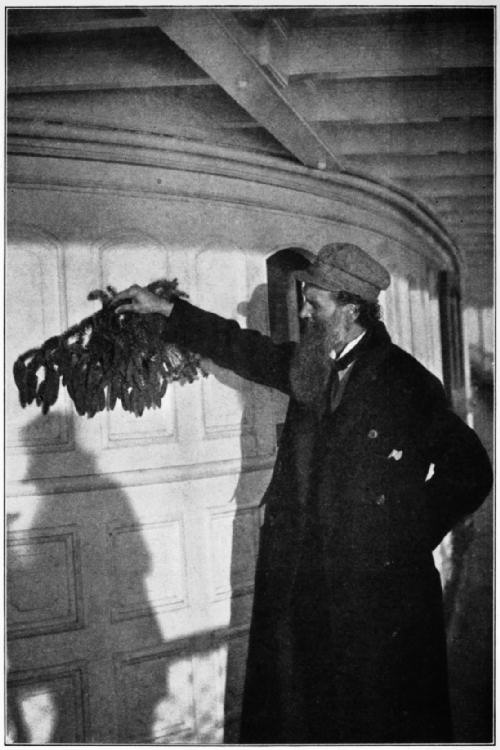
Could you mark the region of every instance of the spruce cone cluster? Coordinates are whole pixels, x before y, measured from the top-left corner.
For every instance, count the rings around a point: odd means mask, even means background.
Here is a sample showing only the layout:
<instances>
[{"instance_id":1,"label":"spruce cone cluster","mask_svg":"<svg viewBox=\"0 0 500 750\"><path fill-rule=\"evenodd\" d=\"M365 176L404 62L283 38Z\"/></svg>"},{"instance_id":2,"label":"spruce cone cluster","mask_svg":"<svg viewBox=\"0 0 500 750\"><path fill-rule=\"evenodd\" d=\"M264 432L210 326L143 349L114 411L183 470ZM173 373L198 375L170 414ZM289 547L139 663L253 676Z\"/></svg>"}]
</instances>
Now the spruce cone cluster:
<instances>
[{"instance_id":1,"label":"spruce cone cluster","mask_svg":"<svg viewBox=\"0 0 500 750\"><path fill-rule=\"evenodd\" d=\"M80 322L61 335L50 338L38 349L30 349L16 360L13 371L22 407L35 401L45 415L57 401L61 381L66 388L79 415L93 416L98 412L113 409L119 400L123 409L141 417L145 409L160 407L170 381L191 382L198 377L199 372L206 375L201 366L199 356L168 342L168 319L159 314L115 313L112 303L116 290L108 286L106 291L96 290L88 294L88 299L100 299L103 306L98 312ZM188 295L178 290L176 279L172 281L160 280L148 285L149 290L166 299Z\"/></svg>"}]
</instances>

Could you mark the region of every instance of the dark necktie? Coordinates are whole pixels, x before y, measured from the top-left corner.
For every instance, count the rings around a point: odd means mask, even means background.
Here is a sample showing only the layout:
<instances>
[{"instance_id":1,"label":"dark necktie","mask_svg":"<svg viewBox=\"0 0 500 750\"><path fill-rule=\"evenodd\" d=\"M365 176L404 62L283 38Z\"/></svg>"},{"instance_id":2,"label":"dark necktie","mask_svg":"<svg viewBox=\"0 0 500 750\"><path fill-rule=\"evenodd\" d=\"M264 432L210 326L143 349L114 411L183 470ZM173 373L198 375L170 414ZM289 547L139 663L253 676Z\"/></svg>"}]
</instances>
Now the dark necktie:
<instances>
[{"instance_id":1,"label":"dark necktie","mask_svg":"<svg viewBox=\"0 0 500 750\"><path fill-rule=\"evenodd\" d=\"M340 385L340 381L339 372L347 368L355 359L359 355L361 347L365 343L366 333L362 340L355 346L344 356L340 355L337 359L331 361L331 371L328 388L327 387L328 401L328 409L331 413L337 407L336 400Z\"/></svg>"}]
</instances>

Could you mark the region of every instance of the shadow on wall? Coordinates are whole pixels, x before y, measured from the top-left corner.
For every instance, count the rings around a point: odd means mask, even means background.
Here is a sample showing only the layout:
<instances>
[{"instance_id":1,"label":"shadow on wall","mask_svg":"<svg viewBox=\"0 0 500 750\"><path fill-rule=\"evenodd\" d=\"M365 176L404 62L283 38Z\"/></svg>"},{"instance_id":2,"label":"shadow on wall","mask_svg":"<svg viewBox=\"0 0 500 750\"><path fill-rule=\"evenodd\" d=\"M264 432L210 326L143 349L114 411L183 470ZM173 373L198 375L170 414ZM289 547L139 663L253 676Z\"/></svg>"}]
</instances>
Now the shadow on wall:
<instances>
[{"instance_id":1,"label":"shadow on wall","mask_svg":"<svg viewBox=\"0 0 500 750\"><path fill-rule=\"evenodd\" d=\"M249 626L253 596L254 565L258 546L258 534L257 529L260 524L260 510L258 506L265 487L252 496L252 484L247 473L241 473L235 492L236 514L233 523L232 557L230 578L232 595L231 604L230 630L237 635L228 639L227 652L226 686L224 712L224 743L238 743L242 693L245 676ZM259 386L246 387L245 380L241 393L243 409L242 420L241 456L243 466L252 459L252 455L242 435L247 424L253 424L255 431L259 430L262 421L269 425L271 403L258 399L257 390ZM238 306L238 312L246 316L246 328L265 332L268 324L268 288L266 284L260 284L254 290L249 301L242 303ZM251 524L250 529L240 520L246 517ZM255 507L246 515L244 509L248 508L249 502ZM247 570L250 563L252 570Z\"/></svg>"},{"instance_id":2,"label":"shadow on wall","mask_svg":"<svg viewBox=\"0 0 500 750\"><path fill-rule=\"evenodd\" d=\"M128 534L127 555L133 564L127 567L130 576L116 585L116 574L113 570L113 551L112 528L134 527L138 521L125 493L117 486L110 482L98 490L65 495L40 495L28 529L18 514L8 515L7 637L9 641L7 687L8 735L11 742L36 744L85 742L100 738L90 736L87 699L88 681L92 681L93 701L105 706L111 721L114 689L124 714L115 718L116 727L106 727L107 740L126 739L130 729L128 707L132 708L134 718L140 705L140 724L133 727L134 733L149 741L157 718L157 707L168 699L164 664L150 665L147 691L130 683L113 685L113 658L121 625L113 615L113 608L119 608L124 587L142 616L135 620L136 643L153 645L161 642L161 634L149 605L145 579L150 570L150 555L139 534ZM60 543L62 533L70 528L74 531L73 570L68 569L66 554ZM36 486L36 478L43 475L44 453L31 456L27 477ZM92 475L98 472L93 456L76 445L80 465ZM26 432L42 427L43 415L27 425ZM73 624L65 625L68 607ZM86 661L84 673L79 672L77 664ZM109 678L106 684L99 684L99 676Z\"/></svg>"},{"instance_id":3,"label":"shadow on wall","mask_svg":"<svg viewBox=\"0 0 500 750\"><path fill-rule=\"evenodd\" d=\"M227 648L227 628L198 632L185 638L168 639L157 623L147 586L153 563L138 518L125 492L115 482L102 483L98 490L64 494L43 495L42 483L37 497L36 479L44 474L44 453L32 455L25 478L36 491L25 502L35 511L23 517L24 509L8 515L7 637L8 641L7 706L6 740L9 744L170 743L220 742L222 706L208 705L213 688L209 672L196 675L197 690L204 694L202 706L195 706L192 657L203 663ZM76 581L74 593L69 591L72 578L66 567L67 551L57 541L68 530L75 536ZM247 648L241 643L238 659L231 649L230 665L238 665L228 684L242 685ZM79 466L91 476L99 472L93 455L76 444ZM30 432L44 430L43 416L39 416L26 426L25 443ZM242 567L237 542L232 557L233 570ZM137 614L130 619L122 616L128 603ZM230 715L234 717L236 702L230 699ZM120 576L120 561L126 560Z\"/></svg>"},{"instance_id":4,"label":"shadow on wall","mask_svg":"<svg viewBox=\"0 0 500 750\"><path fill-rule=\"evenodd\" d=\"M25 501L35 512L8 516L7 638L8 642L8 741L40 745L52 743L195 741L189 730L198 731L202 716L192 720L178 696L190 690L178 655L179 647L193 655L211 655L216 648L223 650L228 642L227 671L224 723L227 737L238 739L239 707L246 663L246 635L252 600L253 569L248 570L258 539L258 510L243 514L245 524L257 524L252 540L234 520L230 586L237 592L233 600L230 625L241 629L241 637L227 640L227 629L193 636L185 642L166 640L151 608L147 584L153 561L141 533L126 534L127 581L120 581L114 565L113 538L108 530L140 527L140 522L125 491L110 480L97 490L63 494L43 494L45 482L36 483L46 472L46 453L32 453L25 477L32 495ZM240 391L243 404L241 439L243 464L254 454L243 437L246 423L252 423L257 408L254 387L221 370L217 377ZM248 327L264 330L267 319L267 285L258 286L245 306ZM64 528L71 527L81 578L71 593L72 573L63 581L67 549L51 540ZM127 651L126 627L134 631L134 647L149 651L151 656L136 664L129 661L115 663L116 651ZM93 477L99 473L95 455L76 443L72 463L82 467L82 473ZM44 434L45 418L37 413L22 435L22 444L29 444L30 433ZM249 503L248 475L240 475L236 491L236 508ZM134 609L141 614L132 620L121 619L122 599L133 600ZM210 718L219 725L212 730L221 733L220 713ZM64 453L61 454L60 476L64 476ZM62 612L69 602L70 618ZM108 727L104 726L103 714L108 715Z\"/></svg>"},{"instance_id":5,"label":"shadow on wall","mask_svg":"<svg viewBox=\"0 0 500 750\"><path fill-rule=\"evenodd\" d=\"M224 714L224 743L238 743L240 703L246 664L246 640L251 608L253 571L248 569L252 543L241 518L257 523L259 496L252 497L248 473L241 472L235 494L236 508L242 512L234 518L231 566L231 638L225 629L197 634L183 641L165 641L149 602L146 579L152 568L151 556L140 532L129 536L127 543L127 581L117 581L110 554L109 528L139 528L139 521L123 489L111 482L98 491L64 495L41 495L28 529L19 516L8 516L8 675L7 693L9 742L34 744L108 742L195 742L196 722L193 706L183 703L188 677L178 657L179 649L192 655L211 655L215 649L228 649ZM446 591L451 693L457 742L490 742L492 738L492 503L488 499L474 518L475 535L466 547L454 547L459 559L452 589ZM61 558L57 548L38 544L58 528L72 524L80 540L83 588L79 600L78 618L83 627L47 634L47 626L61 594L55 574ZM124 662L122 673L116 673L113 660L124 622L112 616L113 605L119 610L121 596L130 598L141 615L133 620L134 640L146 655L137 670L132 662ZM253 456L243 436L245 424L257 423L261 406L253 386L220 373L215 376L241 392L243 407L241 444L243 464ZM491 394L478 389L476 401L476 428L484 443L491 448L492 414ZM246 307L247 327L265 330L267 291L264 285L257 287ZM115 697L119 712L112 727L88 728L87 686L93 702L92 709L113 717ZM83 655L87 662L89 684L76 685L71 675L60 668ZM34 454L26 476L34 483L43 474L44 454ZM76 446L81 464L91 474L98 473L93 455ZM205 716L206 742L218 732L215 716ZM95 649L95 625L99 631L99 653ZM41 416L32 422L31 428L39 426Z\"/></svg>"}]
</instances>

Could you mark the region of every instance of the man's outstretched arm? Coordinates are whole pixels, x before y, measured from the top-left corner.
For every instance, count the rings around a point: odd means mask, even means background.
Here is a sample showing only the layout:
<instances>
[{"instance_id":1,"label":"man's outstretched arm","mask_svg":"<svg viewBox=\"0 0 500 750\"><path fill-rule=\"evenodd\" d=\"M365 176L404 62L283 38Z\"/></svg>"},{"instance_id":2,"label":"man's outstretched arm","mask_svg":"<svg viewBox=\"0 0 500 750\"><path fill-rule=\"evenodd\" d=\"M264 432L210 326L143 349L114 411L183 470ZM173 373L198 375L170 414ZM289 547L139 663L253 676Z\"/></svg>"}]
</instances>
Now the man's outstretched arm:
<instances>
[{"instance_id":1,"label":"man's outstretched arm","mask_svg":"<svg viewBox=\"0 0 500 750\"><path fill-rule=\"evenodd\" d=\"M135 312L140 314L155 313L164 315L168 320L168 339L175 343L212 360L218 365L231 370L249 380L289 393L289 375L290 361L294 347L293 343L275 345L269 337L252 330L241 329L236 321L226 319L198 308L182 299L170 302L141 287L134 285L118 294L114 299L117 313L126 312Z\"/></svg>"}]
</instances>

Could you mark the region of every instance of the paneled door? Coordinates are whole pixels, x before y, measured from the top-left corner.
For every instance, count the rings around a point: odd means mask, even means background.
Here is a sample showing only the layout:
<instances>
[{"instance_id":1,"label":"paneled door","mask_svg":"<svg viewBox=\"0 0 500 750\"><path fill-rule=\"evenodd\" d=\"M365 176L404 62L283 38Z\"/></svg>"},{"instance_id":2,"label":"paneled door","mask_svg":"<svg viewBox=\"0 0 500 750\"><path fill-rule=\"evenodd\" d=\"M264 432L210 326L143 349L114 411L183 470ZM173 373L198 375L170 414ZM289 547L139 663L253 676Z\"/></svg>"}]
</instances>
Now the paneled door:
<instances>
[{"instance_id":1,"label":"paneled door","mask_svg":"<svg viewBox=\"0 0 500 750\"><path fill-rule=\"evenodd\" d=\"M206 381L169 387L162 409L149 411L139 419L118 409L88 419L79 417L64 393L46 417L34 404L22 410L10 371L15 357L94 312L100 305L85 298L89 290L111 283L117 287L171 276L169 254L155 238L140 230L106 231L97 241L63 241L34 225L11 226L7 256L7 329L6 350L8 618L8 740L25 743L171 743L220 742L236 734L259 526L257 505L269 472L240 473L242 456L263 453L255 433L255 410L247 408L251 399L238 380L216 371ZM210 263L203 255L176 259L193 284L200 268L206 280ZM247 290L233 290L240 300Z\"/></svg>"}]
</instances>

